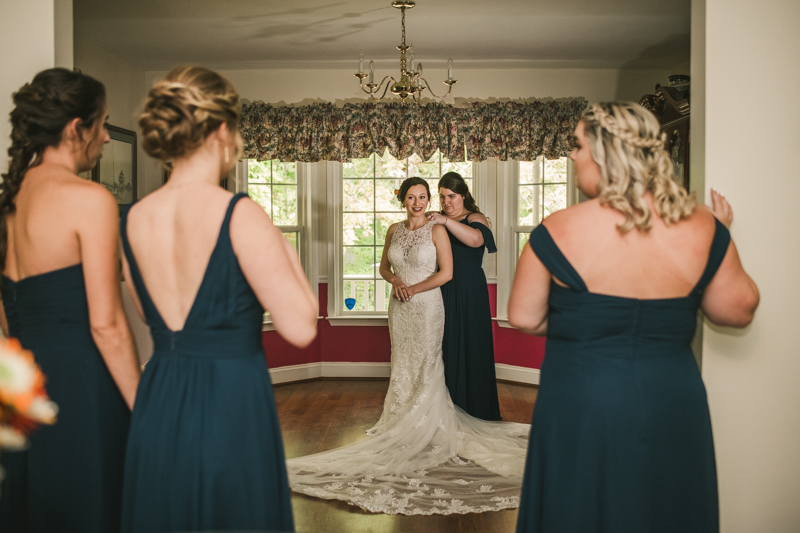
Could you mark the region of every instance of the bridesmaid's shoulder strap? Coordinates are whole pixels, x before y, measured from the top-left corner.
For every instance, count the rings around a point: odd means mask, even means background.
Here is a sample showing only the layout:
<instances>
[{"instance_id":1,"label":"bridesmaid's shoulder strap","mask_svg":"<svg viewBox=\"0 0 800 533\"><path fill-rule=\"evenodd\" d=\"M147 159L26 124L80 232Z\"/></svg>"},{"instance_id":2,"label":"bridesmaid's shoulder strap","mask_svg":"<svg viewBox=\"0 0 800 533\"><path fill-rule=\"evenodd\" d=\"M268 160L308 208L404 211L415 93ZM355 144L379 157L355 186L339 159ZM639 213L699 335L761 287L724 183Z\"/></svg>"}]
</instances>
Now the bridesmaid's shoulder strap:
<instances>
[{"instance_id":1,"label":"bridesmaid's shoulder strap","mask_svg":"<svg viewBox=\"0 0 800 533\"><path fill-rule=\"evenodd\" d=\"M488 253L496 253L497 249L493 235L492 231L487 226L480 222L476 221L468 221L469 217L464 219L469 226L480 231L483 237L484 241L484 245L487 249Z\"/></svg>"},{"instance_id":2,"label":"bridesmaid's shoulder strap","mask_svg":"<svg viewBox=\"0 0 800 533\"><path fill-rule=\"evenodd\" d=\"M719 268L727 252L731 240L729 231L720 221L715 218L715 229L714 236L712 241L706 266L704 271L700 279L692 292L694 294L702 292L711 281Z\"/></svg>"},{"instance_id":3,"label":"bridesmaid's shoulder strap","mask_svg":"<svg viewBox=\"0 0 800 533\"><path fill-rule=\"evenodd\" d=\"M244 192L240 192L235 194L231 199L225 215L221 229L220 234L228 237L229 239L230 234L230 230L229 228L232 215L235 206L241 198L249 197L248 193Z\"/></svg>"},{"instance_id":4,"label":"bridesmaid's shoulder strap","mask_svg":"<svg viewBox=\"0 0 800 533\"><path fill-rule=\"evenodd\" d=\"M586 291L587 289L583 280L558 247L552 238L548 230L543 224L540 224L532 231L529 242L534 252L540 260L553 276L574 290L579 291Z\"/></svg>"}]
</instances>

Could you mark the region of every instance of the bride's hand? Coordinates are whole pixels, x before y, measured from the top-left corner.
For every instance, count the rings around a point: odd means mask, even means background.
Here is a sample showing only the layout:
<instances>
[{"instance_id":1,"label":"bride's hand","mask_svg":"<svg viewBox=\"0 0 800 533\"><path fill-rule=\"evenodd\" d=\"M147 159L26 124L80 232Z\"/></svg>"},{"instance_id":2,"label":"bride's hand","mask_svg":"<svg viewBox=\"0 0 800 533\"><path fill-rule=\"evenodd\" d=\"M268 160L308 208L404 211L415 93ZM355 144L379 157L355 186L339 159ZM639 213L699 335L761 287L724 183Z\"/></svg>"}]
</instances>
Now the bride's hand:
<instances>
[{"instance_id":1,"label":"bride's hand","mask_svg":"<svg viewBox=\"0 0 800 533\"><path fill-rule=\"evenodd\" d=\"M442 225L446 225L448 218L441 214L435 211L429 211L425 213L427 220L432 221L436 224Z\"/></svg>"},{"instance_id":2,"label":"bride's hand","mask_svg":"<svg viewBox=\"0 0 800 533\"><path fill-rule=\"evenodd\" d=\"M409 289L405 283L398 278L394 278L391 282L393 286L393 296L401 301L407 301L410 297L409 292L408 294Z\"/></svg>"}]
</instances>

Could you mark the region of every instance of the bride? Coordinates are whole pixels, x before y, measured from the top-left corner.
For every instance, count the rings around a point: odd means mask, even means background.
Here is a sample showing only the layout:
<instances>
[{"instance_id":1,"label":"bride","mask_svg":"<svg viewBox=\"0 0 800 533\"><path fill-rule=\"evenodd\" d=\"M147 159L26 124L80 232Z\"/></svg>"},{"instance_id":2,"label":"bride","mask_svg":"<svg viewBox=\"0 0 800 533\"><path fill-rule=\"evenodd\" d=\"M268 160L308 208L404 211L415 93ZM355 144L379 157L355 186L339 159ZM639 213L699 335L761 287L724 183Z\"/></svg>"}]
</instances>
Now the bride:
<instances>
[{"instance_id":1,"label":"bride","mask_svg":"<svg viewBox=\"0 0 800 533\"><path fill-rule=\"evenodd\" d=\"M518 507L530 425L505 422L489 422L471 417L452 403L445 385L441 349L444 324L444 309L439 287L452 277L452 254L445 228L427 221L425 214L430 197L429 185L422 178L412 177L401 183L398 198L407 211L407 219L389 227L380 267L381 276L393 285L393 295L388 310L392 352L391 377L382 415L377 424L367 432L371 439L333 450L287 460L291 490L315 497L341 500L369 511L390 514L426 515L492 511Z\"/></svg>"}]
</instances>

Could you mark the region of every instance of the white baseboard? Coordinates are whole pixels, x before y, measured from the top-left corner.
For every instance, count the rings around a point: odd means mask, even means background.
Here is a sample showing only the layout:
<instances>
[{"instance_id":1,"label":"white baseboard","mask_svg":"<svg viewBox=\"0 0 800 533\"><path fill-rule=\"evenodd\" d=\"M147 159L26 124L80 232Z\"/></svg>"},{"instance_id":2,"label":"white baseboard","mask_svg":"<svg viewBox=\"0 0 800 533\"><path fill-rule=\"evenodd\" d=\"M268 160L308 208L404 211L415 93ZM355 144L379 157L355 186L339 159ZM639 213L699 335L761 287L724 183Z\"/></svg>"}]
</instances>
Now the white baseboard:
<instances>
[{"instance_id":1,"label":"white baseboard","mask_svg":"<svg viewBox=\"0 0 800 533\"><path fill-rule=\"evenodd\" d=\"M269 370L273 384L278 384L324 377L328 378L388 378L390 374L391 363L326 362L286 366ZM539 384L539 370L498 363L496 367L497 378L502 380L527 384Z\"/></svg>"}]
</instances>

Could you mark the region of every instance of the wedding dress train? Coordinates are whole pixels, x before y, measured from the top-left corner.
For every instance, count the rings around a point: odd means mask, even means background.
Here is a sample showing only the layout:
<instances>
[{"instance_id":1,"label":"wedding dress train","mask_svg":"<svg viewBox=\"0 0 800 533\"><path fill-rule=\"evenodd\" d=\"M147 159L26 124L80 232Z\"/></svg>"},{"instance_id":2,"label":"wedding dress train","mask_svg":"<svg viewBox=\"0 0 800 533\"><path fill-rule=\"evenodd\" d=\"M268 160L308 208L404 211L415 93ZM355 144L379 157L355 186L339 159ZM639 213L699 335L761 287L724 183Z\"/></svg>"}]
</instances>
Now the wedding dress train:
<instances>
[{"instance_id":1,"label":"wedding dress train","mask_svg":"<svg viewBox=\"0 0 800 533\"><path fill-rule=\"evenodd\" d=\"M287 460L290 486L294 491L318 498L342 500L372 512L391 514L424 515L493 511L518 507L530 425L505 422L489 422L471 417L453 404L445 384L442 357L444 311L440 289L435 289L414 295L408 302L391 299L388 311L392 351L391 376L382 416L376 425L367 432L371 439L333 450ZM388 256L396 275L410 286L434 275L437 263L436 249L432 241L432 223L411 232L400 222L391 240Z\"/></svg>"}]
</instances>

